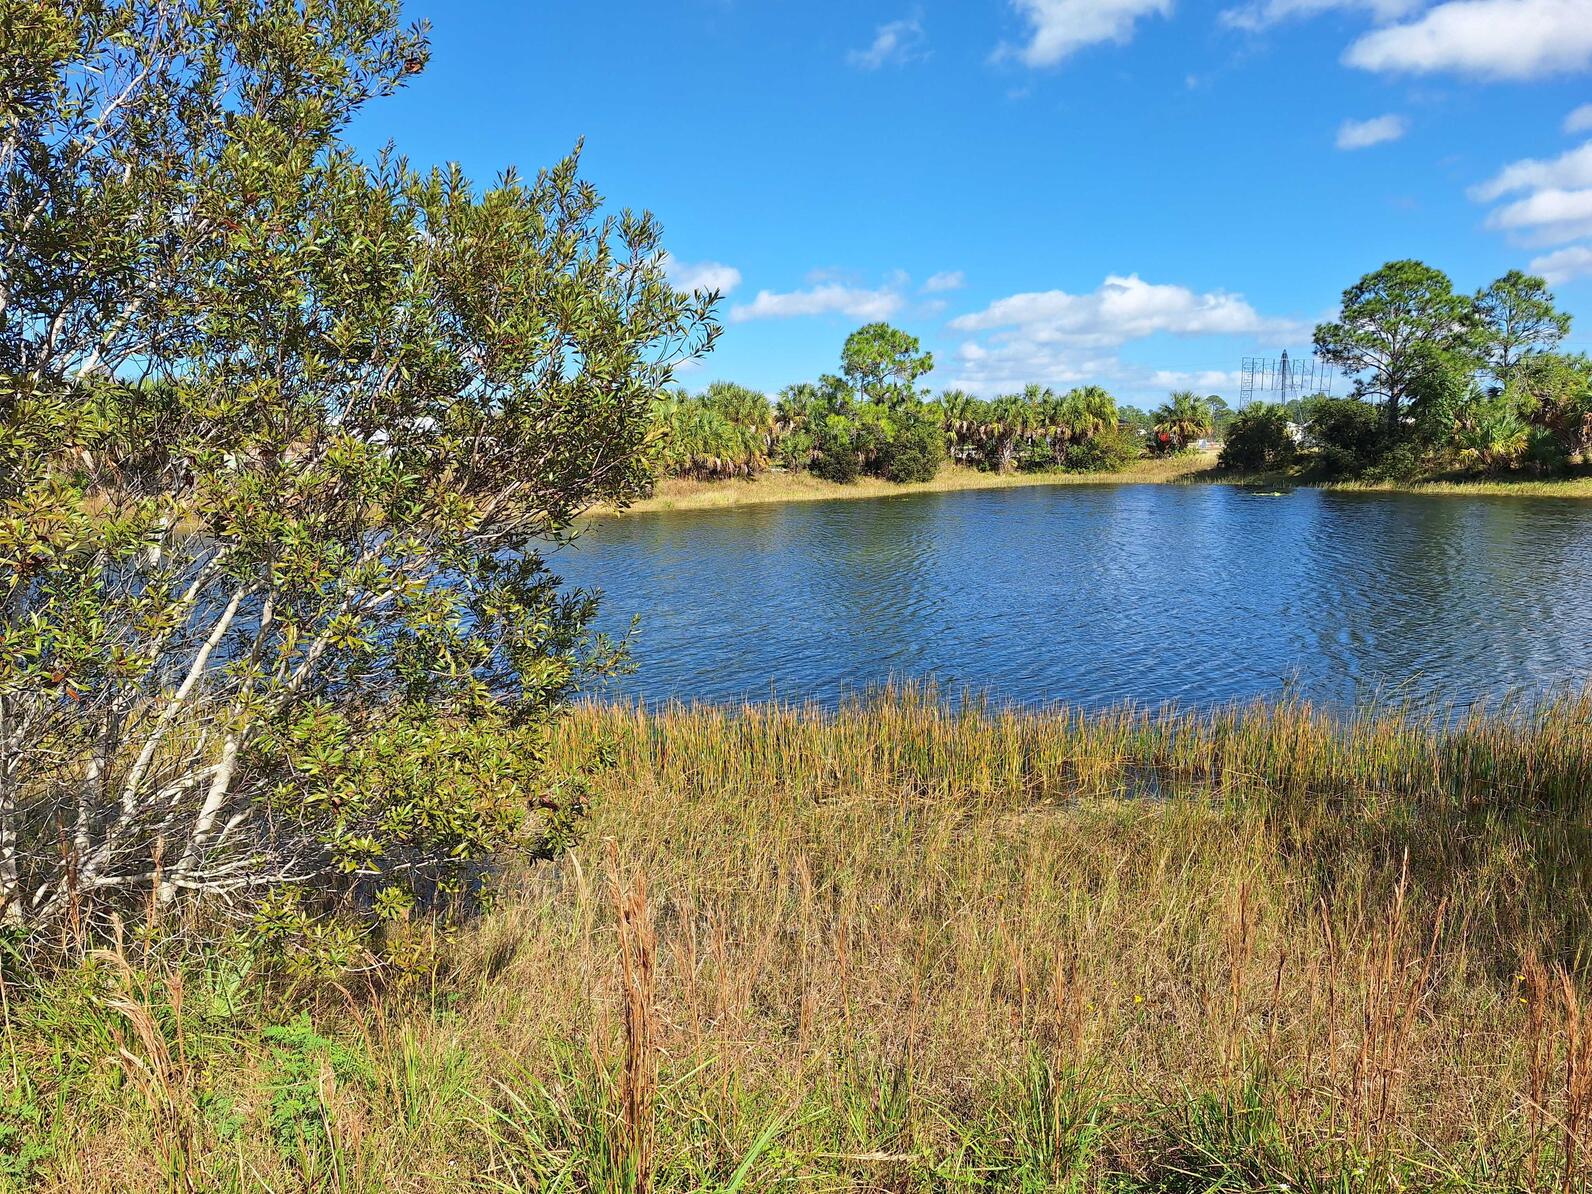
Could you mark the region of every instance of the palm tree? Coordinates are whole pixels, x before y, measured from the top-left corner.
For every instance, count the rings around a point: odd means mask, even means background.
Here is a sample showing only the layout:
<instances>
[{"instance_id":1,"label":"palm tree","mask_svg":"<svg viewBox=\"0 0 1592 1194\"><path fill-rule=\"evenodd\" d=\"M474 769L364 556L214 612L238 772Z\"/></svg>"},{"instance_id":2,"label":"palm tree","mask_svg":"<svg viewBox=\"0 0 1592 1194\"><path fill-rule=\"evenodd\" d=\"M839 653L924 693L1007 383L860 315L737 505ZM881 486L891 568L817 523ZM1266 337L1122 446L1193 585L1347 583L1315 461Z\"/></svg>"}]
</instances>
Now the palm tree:
<instances>
[{"instance_id":1,"label":"palm tree","mask_svg":"<svg viewBox=\"0 0 1592 1194\"><path fill-rule=\"evenodd\" d=\"M997 471L1006 473L1012 466L1018 441L1032 438L1040 426L1040 411L1032 393L1026 392L1021 395L1007 395L995 399L992 405L991 433L995 442ZM1038 387L1030 386L1028 391L1037 391Z\"/></svg>"},{"instance_id":2,"label":"palm tree","mask_svg":"<svg viewBox=\"0 0 1592 1194\"><path fill-rule=\"evenodd\" d=\"M938 402L952 460L962 461L971 454L973 446L983 438L988 418L987 404L961 390L948 390L941 395Z\"/></svg>"},{"instance_id":3,"label":"palm tree","mask_svg":"<svg viewBox=\"0 0 1592 1194\"><path fill-rule=\"evenodd\" d=\"M653 414L659 463L667 473L705 479L752 475L767 467L773 427L766 400L754 392L730 386L696 397L673 391L661 395L654 403Z\"/></svg>"},{"instance_id":4,"label":"palm tree","mask_svg":"<svg viewBox=\"0 0 1592 1194\"><path fill-rule=\"evenodd\" d=\"M1115 429L1118 423L1118 414L1116 400L1107 390L1096 384L1073 389L1065 397L1068 414L1068 425L1073 439L1084 439L1093 438Z\"/></svg>"},{"instance_id":5,"label":"palm tree","mask_svg":"<svg viewBox=\"0 0 1592 1194\"><path fill-rule=\"evenodd\" d=\"M1152 416L1156 440L1163 450L1182 450L1191 442L1209 433L1212 425L1212 413L1208 400L1192 391L1182 390L1171 393L1168 401L1156 410Z\"/></svg>"}]
</instances>

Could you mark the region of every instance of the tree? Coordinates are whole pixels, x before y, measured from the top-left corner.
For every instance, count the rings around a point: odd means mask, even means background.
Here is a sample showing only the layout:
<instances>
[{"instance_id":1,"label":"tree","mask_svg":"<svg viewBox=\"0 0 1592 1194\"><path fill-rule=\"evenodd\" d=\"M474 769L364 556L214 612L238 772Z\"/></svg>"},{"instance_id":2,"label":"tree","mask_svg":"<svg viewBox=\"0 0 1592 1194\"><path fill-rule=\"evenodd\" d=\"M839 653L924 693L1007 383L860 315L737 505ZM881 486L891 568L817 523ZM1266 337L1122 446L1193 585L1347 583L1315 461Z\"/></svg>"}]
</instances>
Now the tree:
<instances>
[{"instance_id":1,"label":"tree","mask_svg":"<svg viewBox=\"0 0 1592 1194\"><path fill-rule=\"evenodd\" d=\"M1061 423L1069 442L1098 437L1116 429L1118 422L1118 412L1115 398L1101 386L1089 385L1070 390L1061 400Z\"/></svg>"},{"instance_id":2,"label":"tree","mask_svg":"<svg viewBox=\"0 0 1592 1194\"><path fill-rule=\"evenodd\" d=\"M938 404L948 449L954 462L963 463L975 455L987 433L989 418L988 403L959 390L949 390L939 395Z\"/></svg>"},{"instance_id":3,"label":"tree","mask_svg":"<svg viewBox=\"0 0 1592 1194\"><path fill-rule=\"evenodd\" d=\"M1569 333L1572 321L1569 315L1556 309L1553 295L1542 278L1511 270L1476 294L1475 305L1484 336L1488 367L1502 388L1508 387L1519 364L1525 359L1553 351Z\"/></svg>"},{"instance_id":4,"label":"tree","mask_svg":"<svg viewBox=\"0 0 1592 1194\"><path fill-rule=\"evenodd\" d=\"M1205 401L1211 412L1212 428L1213 432L1220 434L1234 417L1235 413L1221 396L1214 394L1210 394L1205 397Z\"/></svg>"},{"instance_id":5,"label":"tree","mask_svg":"<svg viewBox=\"0 0 1592 1194\"><path fill-rule=\"evenodd\" d=\"M1340 320L1317 325L1314 336L1315 350L1324 360L1355 376L1355 396L1381 398L1386 428L1397 431L1408 400L1417 399L1439 370L1469 367L1475 361L1476 319L1471 300L1454 292L1448 276L1413 259L1391 262L1362 278L1343 292Z\"/></svg>"},{"instance_id":6,"label":"tree","mask_svg":"<svg viewBox=\"0 0 1592 1194\"><path fill-rule=\"evenodd\" d=\"M933 368L933 354L920 351L920 344L917 338L884 322L875 322L858 329L847 338L842 348L842 371L848 382L866 398L894 406L917 400L914 382Z\"/></svg>"},{"instance_id":7,"label":"tree","mask_svg":"<svg viewBox=\"0 0 1592 1194\"><path fill-rule=\"evenodd\" d=\"M1156 439L1166 450L1181 451L1190 443L1209 433L1212 426L1212 414L1206 399L1192 391L1184 390L1171 393L1168 401L1151 414Z\"/></svg>"},{"instance_id":8,"label":"tree","mask_svg":"<svg viewBox=\"0 0 1592 1194\"><path fill-rule=\"evenodd\" d=\"M323 899L360 889L385 916L462 893L497 850L550 848L567 829L575 790L542 773L541 731L585 673L613 666L613 651L587 633L596 598L563 591L541 558L591 503L626 500L643 486L650 407L680 359L707 350L716 332L707 298L678 294L666 283L658 225L644 213L605 218L574 157L529 181L512 172L480 191L455 168L420 175L392 154L361 162L339 138L355 111L423 68L425 31L397 27L398 0L201 2L0 0L0 74L0 483L0 915L13 922L103 924L114 914L204 895L214 907L247 906L275 884L299 884Z\"/></svg>"},{"instance_id":9,"label":"tree","mask_svg":"<svg viewBox=\"0 0 1592 1194\"><path fill-rule=\"evenodd\" d=\"M1139 408L1130 405L1119 407L1118 412L1119 420L1129 433L1138 436L1148 435L1152 429L1153 419L1149 413Z\"/></svg>"},{"instance_id":10,"label":"tree","mask_svg":"<svg viewBox=\"0 0 1592 1194\"><path fill-rule=\"evenodd\" d=\"M1006 395L995 398L991 407L990 436L997 472L1006 472L1012 469L1018 444L1032 437L1041 426L1039 406L1035 400L1039 387L1030 386L1031 393Z\"/></svg>"}]
</instances>

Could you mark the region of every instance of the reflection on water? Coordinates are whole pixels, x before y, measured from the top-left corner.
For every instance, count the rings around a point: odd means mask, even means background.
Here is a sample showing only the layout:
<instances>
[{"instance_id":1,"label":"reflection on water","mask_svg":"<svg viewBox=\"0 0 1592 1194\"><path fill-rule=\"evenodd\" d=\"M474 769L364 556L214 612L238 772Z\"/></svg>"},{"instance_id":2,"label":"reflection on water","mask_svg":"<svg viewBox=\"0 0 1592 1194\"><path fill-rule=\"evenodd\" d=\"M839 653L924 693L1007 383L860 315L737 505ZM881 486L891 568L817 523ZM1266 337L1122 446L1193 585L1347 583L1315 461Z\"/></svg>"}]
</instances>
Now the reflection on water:
<instances>
[{"instance_id":1,"label":"reflection on water","mask_svg":"<svg viewBox=\"0 0 1592 1194\"><path fill-rule=\"evenodd\" d=\"M1564 499L1450 498L1308 490L1279 494L1222 487L1123 485L1017 489L624 517L600 522L554 564L572 583L605 589L603 624L615 631L642 615L636 673L617 685L623 695L720 701L770 695L828 702L889 677L936 677L952 690L969 685L1010 701L1207 703L1293 692L1343 705L1377 694L1463 702L1584 684L1592 672L1592 505Z\"/></svg>"}]
</instances>

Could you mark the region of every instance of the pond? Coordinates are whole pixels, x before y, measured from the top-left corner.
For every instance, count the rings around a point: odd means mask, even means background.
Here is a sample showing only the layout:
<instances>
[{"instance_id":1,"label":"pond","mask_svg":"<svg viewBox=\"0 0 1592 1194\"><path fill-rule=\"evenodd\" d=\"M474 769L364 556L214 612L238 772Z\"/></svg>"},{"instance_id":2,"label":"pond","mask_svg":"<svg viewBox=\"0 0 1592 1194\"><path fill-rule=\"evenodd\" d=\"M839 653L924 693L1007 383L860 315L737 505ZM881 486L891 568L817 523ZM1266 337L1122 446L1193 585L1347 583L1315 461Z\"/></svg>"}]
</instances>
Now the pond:
<instances>
[{"instance_id":1,"label":"pond","mask_svg":"<svg viewBox=\"0 0 1592 1194\"><path fill-rule=\"evenodd\" d=\"M1208 704L1293 693L1344 707L1373 698L1463 704L1539 694L1592 680L1592 502L1558 499L1350 493L1309 489L1267 495L1226 486L1121 484L1022 488L627 516L600 521L552 562L567 581L604 590L602 628L622 632L640 614L634 673L604 691L631 698L730 701L744 698L833 701L890 678L934 678L953 693L969 686L1003 702Z\"/></svg>"}]
</instances>

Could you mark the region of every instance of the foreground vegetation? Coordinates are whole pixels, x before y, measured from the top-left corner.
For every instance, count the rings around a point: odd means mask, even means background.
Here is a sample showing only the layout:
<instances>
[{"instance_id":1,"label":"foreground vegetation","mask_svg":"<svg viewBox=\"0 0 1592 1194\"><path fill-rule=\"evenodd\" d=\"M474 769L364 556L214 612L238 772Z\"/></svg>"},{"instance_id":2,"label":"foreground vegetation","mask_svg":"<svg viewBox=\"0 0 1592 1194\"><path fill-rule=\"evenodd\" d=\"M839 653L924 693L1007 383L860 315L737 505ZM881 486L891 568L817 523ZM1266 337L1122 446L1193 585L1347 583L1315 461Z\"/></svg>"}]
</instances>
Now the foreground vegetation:
<instances>
[{"instance_id":1,"label":"foreground vegetation","mask_svg":"<svg viewBox=\"0 0 1592 1194\"><path fill-rule=\"evenodd\" d=\"M1006 712L905 690L829 715L811 709L577 709L553 737L549 764L560 767L597 739L613 763L593 789L588 837L560 863L508 884L495 911L395 981L352 968L332 981L243 966L230 949L188 964L138 940L30 987L13 981L3 1063L15 1078L0 1145L12 1183L32 1189L661 1190L1536 1190L1585 1188L1592 1132L1592 1023L1582 1002L1592 930L1586 824L1592 784L1592 698L1568 698L1536 712L1445 720L1394 712L1338 720L1298 703L1201 714Z\"/></svg>"}]
</instances>

